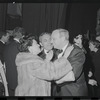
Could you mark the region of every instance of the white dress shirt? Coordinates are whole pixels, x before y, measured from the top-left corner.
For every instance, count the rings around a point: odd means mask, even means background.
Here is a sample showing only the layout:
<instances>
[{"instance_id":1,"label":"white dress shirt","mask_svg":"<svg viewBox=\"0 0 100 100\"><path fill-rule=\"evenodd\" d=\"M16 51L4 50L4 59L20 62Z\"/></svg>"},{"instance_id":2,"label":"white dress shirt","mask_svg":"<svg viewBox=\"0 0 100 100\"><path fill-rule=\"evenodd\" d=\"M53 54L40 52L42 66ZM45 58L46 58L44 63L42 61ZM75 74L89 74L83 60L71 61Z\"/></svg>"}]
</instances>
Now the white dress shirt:
<instances>
[{"instance_id":1,"label":"white dress shirt","mask_svg":"<svg viewBox=\"0 0 100 100\"><path fill-rule=\"evenodd\" d=\"M14 39L14 40L20 43L19 39L15 38Z\"/></svg>"},{"instance_id":2,"label":"white dress shirt","mask_svg":"<svg viewBox=\"0 0 100 100\"><path fill-rule=\"evenodd\" d=\"M44 49L44 53L47 54L48 52L48 50Z\"/></svg>"},{"instance_id":3,"label":"white dress shirt","mask_svg":"<svg viewBox=\"0 0 100 100\"><path fill-rule=\"evenodd\" d=\"M61 52L58 56L58 58L62 57L62 56L65 51L65 50L67 47L69 43L69 42L62 48L63 52Z\"/></svg>"},{"instance_id":4,"label":"white dress shirt","mask_svg":"<svg viewBox=\"0 0 100 100\"><path fill-rule=\"evenodd\" d=\"M4 45L5 43L5 42L1 40L0 40Z\"/></svg>"}]
</instances>

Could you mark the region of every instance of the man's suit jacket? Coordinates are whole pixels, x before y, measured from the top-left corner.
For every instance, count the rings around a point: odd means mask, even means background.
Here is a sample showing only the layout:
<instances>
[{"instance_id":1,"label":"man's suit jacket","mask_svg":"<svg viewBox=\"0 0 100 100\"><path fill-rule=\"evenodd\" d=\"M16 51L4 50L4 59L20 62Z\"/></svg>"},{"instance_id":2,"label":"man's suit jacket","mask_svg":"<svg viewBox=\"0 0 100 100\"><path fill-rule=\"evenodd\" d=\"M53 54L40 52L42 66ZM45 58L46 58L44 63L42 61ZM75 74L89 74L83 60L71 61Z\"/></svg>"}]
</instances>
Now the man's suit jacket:
<instances>
[{"instance_id":1,"label":"man's suit jacket","mask_svg":"<svg viewBox=\"0 0 100 100\"><path fill-rule=\"evenodd\" d=\"M2 63L4 63L4 59L3 54L5 44L3 44L0 40L0 59Z\"/></svg>"},{"instance_id":2,"label":"man's suit jacket","mask_svg":"<svg viewBox=\"0 0 100 100\"><path fill-rule=\"evenodd\" d=\"M73 68L73 70L75 77L75 81L73 82L66 82L59 85L60 89L58 92L57 90L58 87L56 86L54 87L53 94L55 96L87 96L87 88L84 76L83 69L83 65L85 61L85 56L83 52L78 46L74 45L74 48L71 53L68 57L67 59L68 59L70 63ZM71 44L67 45L70 46L70 45Z\"/></svg>"},{"instance_id":3,"label":"man's suit jacket","mask_svg":"<svg viewBox=\"0 0 100 100\"><path fill-rule=\"evenodd\" d=\"M10 88L11 89L15 89L17 85L17 70L16 66L15 61L16 56L19 52L18 48L19 44L17 41L13 40L13 41L6 46L5 45L4 53L4 57L6 68L6 75L9 89Z\"/></svg>"}]
</instances>

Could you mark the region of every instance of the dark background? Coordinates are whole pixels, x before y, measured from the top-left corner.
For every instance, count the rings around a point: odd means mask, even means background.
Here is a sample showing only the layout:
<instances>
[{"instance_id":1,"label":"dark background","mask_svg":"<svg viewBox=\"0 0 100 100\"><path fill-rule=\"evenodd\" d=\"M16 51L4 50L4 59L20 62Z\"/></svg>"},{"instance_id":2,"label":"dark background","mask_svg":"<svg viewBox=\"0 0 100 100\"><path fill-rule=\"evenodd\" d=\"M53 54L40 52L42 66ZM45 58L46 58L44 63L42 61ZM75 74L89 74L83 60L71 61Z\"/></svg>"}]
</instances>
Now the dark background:
<instances>
[{"instance_id":1,"label":"dark background","mask_svg":"<svg viewBox=\"0 0 100 100\"><path fill-rule=\"evenodd\" d=\"M25 29L28 34L31 33L36 36L39 36L39 34L45 31L50 32L57 28L64 28L69 30L70 34L71 38L72 37L75 35L80 33L85 34L88 32L91 34L96 34L96 30L95 30L97 22L97 11L100 7L100 3L22 3L22 12L21 10L22 15L20 16L16 13L14 14L16 15L10 15L15 17L10 17L8 13L8 9L10 13L11 12L8 8L8 4L10 3L0 3L0 31L3 30L11 30L15 28L17 26L21 26ZM17 3L14 4L12 3L13 12L14 11L16 12L16 6L13 6L17 4Z\"/></svg>"}]
</instances>

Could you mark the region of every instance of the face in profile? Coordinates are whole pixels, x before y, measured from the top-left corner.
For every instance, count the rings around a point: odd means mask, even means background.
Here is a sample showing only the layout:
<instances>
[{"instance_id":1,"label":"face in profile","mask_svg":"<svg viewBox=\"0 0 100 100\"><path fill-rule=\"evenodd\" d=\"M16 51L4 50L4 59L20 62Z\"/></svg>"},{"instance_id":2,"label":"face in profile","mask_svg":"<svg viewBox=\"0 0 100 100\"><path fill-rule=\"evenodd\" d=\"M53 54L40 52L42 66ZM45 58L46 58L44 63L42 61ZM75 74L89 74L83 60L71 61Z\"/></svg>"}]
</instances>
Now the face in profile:
<instances>
[{"instance_id":1,"label":"face in profile","mask_svg":"<svg viewBox=\"0 0 100 100\"><path fill-rule=\"evenodd\" d=\"M61 39L59 33L58 29L57 31L56 29L55 31L53 31L51 36L52 40L52 41L54 48L59 49L59 48L61 44Z\"/></svg>"},{"instance_id":2,"label":"face in profile","mask_svg":"<svg viewBox=\"0 0 100 100\"><path fill-rule=\"evenodd\" d=\"M41 45L44 49L49 50L50 50L54 47L53 46L51 42L51 36L48 34L44 34L41 38Z\"/></svg>"},{"instance_id":3,"label":"face in profile","mask_svg":"<svg viewBox=\"0 0 100 100\"><path fill-rule=\"evenodd\" d=\"M32 46L28 47L30 48L29 51L35 54L39 54L41 51L40 50L40 46L37 42L37 41L33 39L33 41Z\"/></svg>"},{"instance_id":4,"label":"face in profile","mask_svg":"<svg viewBox=\"0 0 100 100\"><path fill-rule=\"evenodd\" d=\"M79 34L79 35L74 38L74 43L78 44L82 44L82 35Z\"/></svg>"},{"instance_id":5,"label":"face in profile","mask_svg":"<svg viewBox=\"0 0 100 100\"><path fill-rule=\"evenodd\" d=\"M3 36L4 40L4 42L8 42L8 41L10 37L9 33L7 33L6 36Z\"/></svg>"}]
</instances>

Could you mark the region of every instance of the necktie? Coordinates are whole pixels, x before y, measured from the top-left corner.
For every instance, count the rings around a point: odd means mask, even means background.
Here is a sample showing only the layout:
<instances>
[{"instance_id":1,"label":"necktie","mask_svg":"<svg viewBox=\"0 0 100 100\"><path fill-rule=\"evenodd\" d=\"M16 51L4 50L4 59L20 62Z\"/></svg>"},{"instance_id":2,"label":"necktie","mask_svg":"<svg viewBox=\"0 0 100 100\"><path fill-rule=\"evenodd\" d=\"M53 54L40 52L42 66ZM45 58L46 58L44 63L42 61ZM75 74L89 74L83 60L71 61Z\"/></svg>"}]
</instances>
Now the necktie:
<instances>
[{"instance_id":1,"label":"necktie","mask_svg":"<svg viewBox=\"0 0 100 100\"><path fill-rule=\"evenodd\" d=\"M59 50L59 48L56 52L57 57L59 54L63 52L63 50Z\"/></svg>"},{"instance_id":2,"label":"necktie","mask_svg":"<svg viewBox=\"0 0 100 100\"><path fill-rule=\"evenodd\" d=\"M57 59L59 54L63 52L63 50L55 49L53 51L54 53L53 58L50 60L53 62Z\"/></svg>"}]
</instances>

